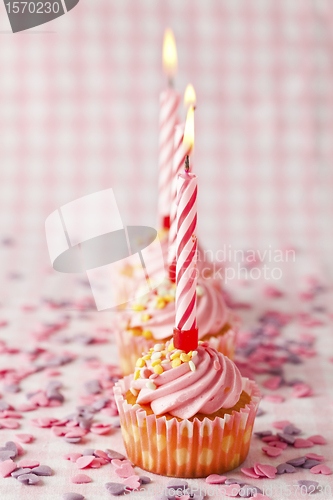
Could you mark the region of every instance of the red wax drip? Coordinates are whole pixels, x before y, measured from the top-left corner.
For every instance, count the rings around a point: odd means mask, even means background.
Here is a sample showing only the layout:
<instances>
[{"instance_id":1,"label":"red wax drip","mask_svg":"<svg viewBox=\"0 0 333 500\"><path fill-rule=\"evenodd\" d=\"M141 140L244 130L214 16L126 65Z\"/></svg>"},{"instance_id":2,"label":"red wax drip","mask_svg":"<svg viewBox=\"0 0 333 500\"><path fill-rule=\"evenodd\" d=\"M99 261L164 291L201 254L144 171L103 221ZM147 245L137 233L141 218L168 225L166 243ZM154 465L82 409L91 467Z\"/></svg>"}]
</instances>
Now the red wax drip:
<instances>
[{"instance_id":1,"label":"red wax drip","mask_svg":"<svg viewBox=\"0 0 333 500\"><path fill-rule=\"evenodd\" d=\"M169 278L174 284L176 281L176 261L175 259L169 267Z\"/></svg>"},{"instance_id":2,"label":"red wax drip","mask_svg":"<svg viewBox=\"0 0 333 500\"><path fill-rule=\"evenodd\" d=\"M173 343L175 348L183 350L187 352L194 350L198 347L198 328L194 328L190 330L180 330L177 328L173 328Z\"/></svg>"}]
</instances>

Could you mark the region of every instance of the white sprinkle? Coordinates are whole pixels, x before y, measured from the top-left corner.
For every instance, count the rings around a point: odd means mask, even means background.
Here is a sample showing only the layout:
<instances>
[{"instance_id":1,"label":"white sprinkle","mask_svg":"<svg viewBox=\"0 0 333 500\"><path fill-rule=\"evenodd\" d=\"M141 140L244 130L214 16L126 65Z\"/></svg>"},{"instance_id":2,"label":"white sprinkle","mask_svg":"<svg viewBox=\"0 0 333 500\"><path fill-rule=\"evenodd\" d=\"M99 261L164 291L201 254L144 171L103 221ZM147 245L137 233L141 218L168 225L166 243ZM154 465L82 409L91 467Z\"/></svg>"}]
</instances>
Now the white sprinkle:
<instances>
[{"instance_id":1,"label":"white sprinkle","mask_svg":"<svg viewBox=\"0 0 333 500\"><path fill-rule=\"evenodd\" d=\"M151 360L153 360L160 359L162 355L161 356L161 352L154 352L151 356Z\"/></svg>"},{"instance_id":2,"label":"white sprinkle","mask_svg":"<svg viewBox=\"0 0 333 500\"><path fill-rule=\"evenodd\" d=\"M162 360L161 363L161 364L165 364L170 363L169 359L164 359L166 360Z\"/></svg>"},{"instance_id":3,"label":"white sprinkle","mask_svg":"<svg viewBox=\"0 0 333 500\"><path fill-rule=\"evenodd\" d=\"M196 366L192 360L189 361L189 366L192 372L193 370L193 372L196 371Z\"/></svg>"},{"instance_id":4,"label":"white sprinkle","mask_svg":"<svg viewBox=\"0 0 333 500\"><path fill-rule=\"evenodd\" d=\"M146 387L149 389L154 390L156 389L156 385L153 382L149 381L146 383Z\"/></svg>"},{"instance_id":5,"label":"white sprinkle","mask_svg":"<svg viewBox=\"0 0 333 500\"><path fill-rule=\"evenodd\" d=\"M139 392L134 388L130 387L130 390L133 395L133 396L137 396Z\"/></svg>"},{"instance_id":6,"label":"white sprinkle","mask_svg":"<svg viewBox=\"0 0 333 500\"><path fill-rule=\"evenodd\" d=\"M138 405L137 403L133 405L132 408L132 409L136 409L141 408L139 404Z\"/></svg>"},{"instance_id":7,"label":"white sprinkle","mask_svg":"<svg viewBox=\"0 0 333 500\"><path fill-rule=\"evenodd\" d=\"M200 286L198 285L196 288L196 292L197 296L201 297L204 293L204 289Z\"/></svg>"},{"instance_id":8,"label":"white sprinkle","mask_svg":"<svg viewBox=\"0 0 333 500\"><path fill-rule=\"evenodd\" d=\"M192 358L196 356L197 356L198 352L197 351L193 351L192 354Z\"/></svg>"},{"instance_id":9,"label":"white sprinkle","mask_svg":"<svg viewBox=\"0 0 333 500\"><path fill-rule=\"evenodd\" d=\"M154 346L154 350L155 352L159 352L163 350L164 349L164 345L162 344L155 344Z\"/></svg>"},{"instance_id":10,"label":"white sprinkle","mask_svg":"<svg viewBox=\"0 0 333 500\"><path fill-rule=\"evenodd\" d=\"M204 341L198 341L198 343L200 346L203 342Z\"/></svg>"}]
</instances>

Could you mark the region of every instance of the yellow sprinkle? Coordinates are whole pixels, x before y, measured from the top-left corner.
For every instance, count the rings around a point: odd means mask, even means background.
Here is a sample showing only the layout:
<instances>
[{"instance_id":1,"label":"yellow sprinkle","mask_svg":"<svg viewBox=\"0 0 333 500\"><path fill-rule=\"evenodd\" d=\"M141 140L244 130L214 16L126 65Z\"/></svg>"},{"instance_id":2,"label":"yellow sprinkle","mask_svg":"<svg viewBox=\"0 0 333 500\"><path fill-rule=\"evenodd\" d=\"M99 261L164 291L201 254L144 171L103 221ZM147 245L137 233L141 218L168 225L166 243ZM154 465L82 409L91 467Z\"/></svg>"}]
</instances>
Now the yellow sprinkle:
<instances>
[{"instance_id":1,"label":"yellow sprinkle","mask_svg":"<svg viewBox=\"0 0 333 500\"><path fill-rule=\"evenodd\" d=\"M189 351L188 354L191 358L193 351Z\"/></svg>"},{"instance_id":2,"label":"yellow sprinkle","mask_svg":"<svg viewBox=\"0 0 333 500\"><path fill-rule=\"evenodd\" d=\"M142 331L141 328L134 328L129 330L132 335L135 336L140 336Z\"/></svg>"},{"instance_id":3,"label":"yellow sprinkle","mask_svg":"<svg viewBox=\"0 0 333 500\"><path fill-rule=\"evenodd\" d=\"M148 350L151 352L155 349L152 347Z\"/></svg>"},{"instance_id":4,"label":"yellow sprinkle","mask_svg":"<svg viewBox=\"0 0 333 500\"><path fill-rule=\"evenodd\" d=\"M167 353L165 350L162 350L161 353L162 357L165 357Z\"/></svg>"},{"instance_id":5,"label":"yellow sprinkle","mask_svg":"<svg viewBox=\"0 0 333 500\"><path fill-rule=\"evenodd\" d=\"M181 361L179 357L175 359L171 362L171 364L172 368L175 368L181 365Z\"/></svg>"},{"instance_id":6,"label":"yellow sprinkle","mask_svg":"<svg viewBox=\"0 0 333 500\"><path fill-rule=\"evenodd\" d=\"M140 377L140 370L136 370L134 376L134 380L138 380Z\"/></svg>"},{"instance_id":7,"label":"yellow sprinkle","mask_svg":"<svg viewBox=\"0 0 333 500\"><path fill-rule=\"evenodd\" d=\"M147 321L152 317L147 313L143 314L141 316L141 321Z\"/></svg>"},{"instance_id":8,"label":"yellow sprinkle","mask_svg":"<svg viewBox=\"0 0 333 500\"><path fill-rule=\"evenodd\" d=\"M141 304L133 304L132 307L133 310L136 311L141 311L145 309L145 306Z\"/></svg>"},{"instance_id":9,"label":"yellow sprinkle","mask_svg":"<svg viewBox=\"0 0 333 500\"><path fill-rule=\"evenodd\" d=\"M149 340L153 338L153 336L152 332L148 330L144 330L142 333L142 335L147 339L145 340Z\"/></svg>"},{"instance_id":10,"label":"yellow sprinkle","mask_svg":"<svg viewBox=\"0 0 333 500\"><path fill-rule=\"evenodd\" d=\"M149 354L146 355L142 357L144 358L141 359L146 360L150 360L151 359L151 355Z\"/></svg>"},{"instance_id":11,"label":"yellow sprinkle","mask_svg":"<svg viewBox=\"0 0 333 500\"><path fill-rule=\"evenodd\" d=\"M136 363L136 367L139 367L140 368L145 366L145 362L143 358L138 358L137 362Z\"/></svg>"},{"instance_id":12,"label":"yellow sprinkle","mask_svg":"<svg viewBox=\"0 0 333 500\"><path fill-rule=\"evenodd\" d=\"M168 346L168 352L172 352L170 351L174 350L174 345L172 340Z\"/></svg>"},{"instance_id":13,"label":"yellow sprinkle","mask_svg":"<svg viewBox=\"0 0 333 500\"><path fill-rule=\"evenodd\" d=\"M162 298L167 302L175 301L175 297L169 294L167 295L166 295Z\"/></svg>"},{"instance_id":14,"label":"yellow sprinkle","mask_svg":"<svg viewBox=\"0 0 333 500\"><path fill-rule=\"evenodd\" d=\"M184 353L183 352L180 356L180 360L184 362L189 362L191 358L190 357L190 356Z\"/></svg>"},{"instance_id":15,"label":"yellow sprinkle","mask_svg":"<svg viewBox=\"0 0 333 500\"><path fill-rule=\"evenodd\" d=\"M161 363L161 359L157 359L153 361L151 365L153 367L154 367Z\"/></svg>"},{"instance_id":16,"label":"yellow sprinkle","mask_svg":"<svg viewBox=\"0 0 333 500\"><path fill-rule=\"evenodd\" d=\"M162 366L160 365L158 365L154 367L154 373L160 374L159 375L163 373L163 371L164 371Z\"/></svg>"},{"instance_id":17,"label":"yellow sprinkle","mask_svg":"<svg viewBox=\"0 0 333 500\"><path fill-rule=\"evenodd\" d=\"M182 354L183 351L182 350L178 350L170 356L171 361L172 360L178 357Z\"/></svg>"},{"instance_id":18,"label":"yellow sprinkle","mask_svg":"<svg viewBox=\"0 0 333 500\"><path fill-rule=\"evenodd\" d=\"M155 308L159 309L163 309L166 305L166 301L162 298L159 298L156 303L155 306Z\"/></svg>"}]
</instances>

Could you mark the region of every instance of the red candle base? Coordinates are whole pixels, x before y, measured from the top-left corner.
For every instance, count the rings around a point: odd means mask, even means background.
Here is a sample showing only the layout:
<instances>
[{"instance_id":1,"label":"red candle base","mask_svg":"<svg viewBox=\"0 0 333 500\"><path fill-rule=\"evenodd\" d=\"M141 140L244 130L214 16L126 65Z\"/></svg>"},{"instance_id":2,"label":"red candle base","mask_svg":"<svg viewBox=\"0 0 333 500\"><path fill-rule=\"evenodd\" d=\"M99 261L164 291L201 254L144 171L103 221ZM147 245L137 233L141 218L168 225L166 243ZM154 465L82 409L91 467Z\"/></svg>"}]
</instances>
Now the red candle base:
<instances>
[{"instance_id":1,"label":"red candle base","mask_svg":"<svg viewBox=\"0 0 333 500\"><path fill-rule=\"evenodd\" d=\"M166 216L163 218L162 225L163 229L170 229L170 216Z\"/></svg>"},{"instance_id":2,"label":"red candle base","mask_svg":"<svg viewBox=\"0 0 333 500\"><path fill-rule=\"evenodd\" d=\"M180 330L177 328L173 328L173 343L175 348L183 350L186 352L197 349L198 344L198 327L190 330Z\"/></svg>"}]
</instances>

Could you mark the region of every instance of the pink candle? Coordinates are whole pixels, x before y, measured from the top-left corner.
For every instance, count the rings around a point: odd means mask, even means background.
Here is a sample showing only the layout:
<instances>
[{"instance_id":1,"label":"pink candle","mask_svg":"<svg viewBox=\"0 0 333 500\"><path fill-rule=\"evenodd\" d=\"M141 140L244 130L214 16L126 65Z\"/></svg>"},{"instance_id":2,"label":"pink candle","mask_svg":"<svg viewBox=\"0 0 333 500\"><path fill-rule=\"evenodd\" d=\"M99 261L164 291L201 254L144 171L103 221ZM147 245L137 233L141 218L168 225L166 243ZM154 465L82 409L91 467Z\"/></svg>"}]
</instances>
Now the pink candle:
<instances>
[{"instance_id":1,"label":"pink candle","mask_svg":"<svg viewBox=\"0 0 333 500\"><path fill-rule=\"evenodd\" d=\"M163 51L163 65L164 71L168 78L169 88L161 93L160 99L159 136L159 184L158 207L159 221L160 227L166 228L170 228L170 204L172 173L172 164L174 149L174 129L178 119L178 108L180 100L180 94L173 89L173 78L177 69L177 53L174 35L170 29L166 29L164 36Z\"/></svg>"}]
</instances>

